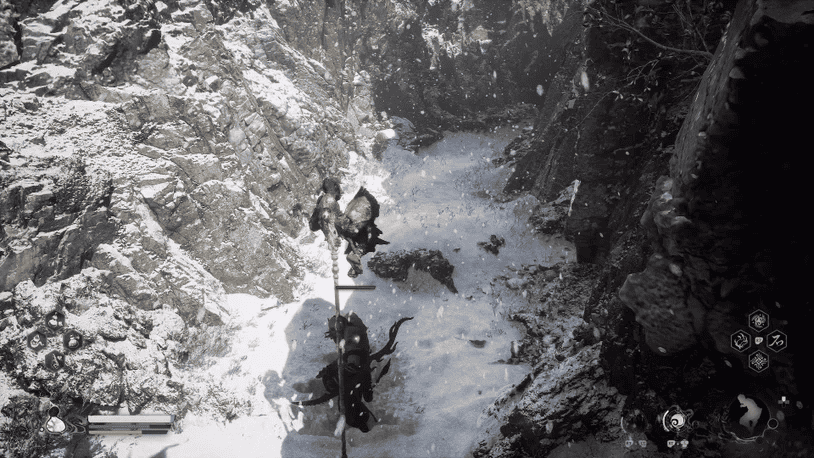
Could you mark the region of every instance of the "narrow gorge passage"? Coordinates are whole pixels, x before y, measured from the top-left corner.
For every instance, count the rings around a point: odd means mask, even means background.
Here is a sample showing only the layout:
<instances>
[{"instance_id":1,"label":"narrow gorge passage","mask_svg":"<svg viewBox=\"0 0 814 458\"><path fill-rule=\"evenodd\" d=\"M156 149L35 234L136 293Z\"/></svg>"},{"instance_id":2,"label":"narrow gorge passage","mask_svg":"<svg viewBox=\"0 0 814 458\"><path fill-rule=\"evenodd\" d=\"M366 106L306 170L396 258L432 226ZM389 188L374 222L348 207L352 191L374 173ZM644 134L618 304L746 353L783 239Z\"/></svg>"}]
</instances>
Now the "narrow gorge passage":
<instances>
[{"instance_id":1,"label":"narrow gorge passage","mask_svg":"<svg viewBox=\"0 0 814 458\"><path fill-rule=\"evenodd\" d=\"M365 272L353 281L346 276L349 264L340 256L340 283L376 285L376 291L342 292L342 312L354 311L366 322L373 352L385 345L388 327L401 316L416 317L402 326L390 371L374 389L374 400L368 405L380 421L369 434L350 428L347 434L349 457L465 456L474 446L478 420L485 408L529 372L529 366L498 363L510 359L512 341L521 339L521 331L505 317L528 302L522 288L509 290L500 276L511 277L524 265L546 265L573 260L573 249L565 240L535 236L526 225L529 197L503 203L495 199L510 171L491 164L522 126L512 125L487 134L457 133L416 154L391 146L380 163L353 156L343 183L343 207L363 184L381 201L381 216L377 221L390 245L381 248L388 251L422 248L437 249L455 266L453 278L459 294L454 294L426 273L411 271L405 283L377 278L366 265L369 257L364 257ZM287 400L308 398L293 387L298 383L306 384L335 356L333 343L323 336L334 307L329 252L322 235L302 232L302 255L313 260L313 271L307 275L297 301L267 309L274 304L248 295L230 295L231 326L236 326L230 353L219 360L204 376L238 396L250 398L252 413L225 424L200 416L188 415L173 438L128 440L104 439L130 451L132 458L150 457L168 444L179 443L167 453L175 457L260 456L307 457L338 456L340 441L334 434L337 404L291 408ZM476 245L494 234L507 240L496 256Z\"/></svg>"}]
</instances>

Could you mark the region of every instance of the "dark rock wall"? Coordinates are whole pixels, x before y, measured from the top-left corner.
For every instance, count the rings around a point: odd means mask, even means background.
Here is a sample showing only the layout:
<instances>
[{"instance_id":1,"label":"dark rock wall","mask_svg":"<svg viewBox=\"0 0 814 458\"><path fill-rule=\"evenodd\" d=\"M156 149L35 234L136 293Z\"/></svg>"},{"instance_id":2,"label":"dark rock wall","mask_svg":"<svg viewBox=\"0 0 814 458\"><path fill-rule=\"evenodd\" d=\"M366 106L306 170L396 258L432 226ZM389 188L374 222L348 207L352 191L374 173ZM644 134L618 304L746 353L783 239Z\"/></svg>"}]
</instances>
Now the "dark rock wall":
<instances>
[{"instance_id":1,"label":"dark rock wall","mask_svg":"<svg viewBox=\"0 0 814 458\"><path fill-rule=\"evenodd\" d=\"M808 85L786 85L788 76L803 74L814 56L814 22L802 3L742 3L727 36L706 73L696 99L679 134L669 176L660 178L642 222L655 251L643 272L631 275L619 293L643 328L645 342L652 352L677 358L695 351L727 370L712 371L716 388L730 396L746 391L774 405L783 394L797 399L802 404L784 413L790 429L811 426L811 373L800 368L813 346L806 339L812 319L810 298L806 291L806 280L812 274L812 241L807 229L792 220L796 205L792 196L805 194L805 165L797 150L807 142L809 119L796 113L796 107L814 103L814 90ZM757 337L779 330L789 336L789 348L777 353L757 344L742 353L731 347L731 336L740 329L749 330L749 315L759 309L771 316L765 332L750 332ZM759 349L769 354L769 368L758 372L749 368L749 356ZM658 393L670 390L669 382L652 384ZM700 403L700 392L693 400Z\"/></svg>"},{"instance_id":2,"label":"dark rock wall","mask_svg":"<svg viewBox=\"0 0 814 458\"><path fill-rule=\"evenodd\" d=\"M541 93L547 89L553 75L564 57L563 50L571 41L575 24L579 22L579 14L573 11L575 2L562 2L556 6L560 14L552 19L539 14L528 14L516 1L503 0L466 2L458 4L448 1L438 1L431 5L416 1L414 16L385 31L386 35L372 45L362 46L360 54L364 63L369 63L377 108L391 115L409 118L422 133L469 128L484 128L497 119L511 118L512 114L504 112L506 108L521 103L539 104L543 101Z\"/></svg>"},{"instance_id":3,"label":"dark rock wall","mask_svg":"<svg viewBox=\"0 0 814 458\"><path fill-rule=\"evenodd\" d=\"M514 172L504 190L509 193L528 191L544 203L553 199L576 178L581 182L566 229L566 236L576 243L578 260L582 262L603 262L608 256L612 246L629 237L626 228L632 226L629 222L639 217L650 186L665 165L672 150L670 146L680 126L701 72L707 60L680 54L661 58L662 50L643 41L630 40L628 33L603 21L597 9L620 8L616 15L639 15L643 8L622 7L600 2L586 9L584 15L573 15L584 22L584 28L572 23L572 45L565 48L563 62L548 88L534 129L507 147L507 158L515 162ZM706 40L713 48L727 22L721 20L716 33L710 33ZM676 24L664 26L671 34L681 27L676 18Z\"/></svg>"},{"instance_id":4,"label":"dark rock wall","mask_svg":"<svg viewBox=\"0 0 814 458\"><path fill-rule=\"evenodd\" d=\"M577 246L579 261L597 264L582 318L598 330L576 338L588 345L601 340L600 362L605 371L599 378L625 395L620 415L629 422L641 417L643 436L664 453L669 436L653 421L672 404L695 410L692 448L698 456L800 456L810 453L811 397L806 389L812 382L800 359L813 348L806 340L812 320L810 300L804 290L811 273L811 241L803 224L793 222L795 196L805 195L804 161L798 152L807 140L810 116L801 116L794 107L810 105L813 93L809 84L788 85L789 76L806 74L804 62L812 62L812 2L744 2L722 5L720 34L704 36L711 59L695 54L666 52L627 31L598 20L600 10L643 22L641 11L659 7L660 1L641 6L596 2L588 7L582 45L556 76L548 93L534 130L506 147L506 162L515 163L515 173L505 188L507 192L529 191L543 201L553 200L574 178L581 181L565 231ZM480 456L541 456L568 439L551 440L552 435L538 426L546 421L545 408L515 410L496 443L479 449ZM770 313L770 326L760 336L777 329L794 338L797 348L773 352L762 343L740 354L730 346L732 332L748 328L748 315L756 309ZM779 424L757 441L735 441L732 432L748 437L729 408L738 393L753 396ZM770 367L759 372L748 368L748 357L757 349L769 354ZM664 44L669 37L655 28L640 28ZM778 402L783 395L793 399L789 405ZM574 421L582 414L572 413L567 418Z\"/></svg>"}]
</instances>

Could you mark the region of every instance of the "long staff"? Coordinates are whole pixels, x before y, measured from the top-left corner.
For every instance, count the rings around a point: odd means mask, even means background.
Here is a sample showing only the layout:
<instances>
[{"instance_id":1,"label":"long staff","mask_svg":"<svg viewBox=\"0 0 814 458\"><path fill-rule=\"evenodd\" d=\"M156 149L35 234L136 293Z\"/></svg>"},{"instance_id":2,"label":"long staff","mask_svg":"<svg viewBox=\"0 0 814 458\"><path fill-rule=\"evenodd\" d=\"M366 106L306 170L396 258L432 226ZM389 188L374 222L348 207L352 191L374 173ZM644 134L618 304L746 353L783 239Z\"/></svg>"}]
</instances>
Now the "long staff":
<instances>
[{"instance_id":1,"label":"long staff","mask_svg":"<svg viewBox=\"0 0 814 458\"><path fill-rule=\"evenodd\" d=\"M335 296L335 321L336 343L338 358L339 409L340 417L339 422L341 429L341 458L347 458L346 435L345 428L346 422L344 408L344 362L342 345L344 341L343 325L340 318L339 281L338 248L333 242L331 246L332 271L333 275Z\"/></svg>"}]
</instances>

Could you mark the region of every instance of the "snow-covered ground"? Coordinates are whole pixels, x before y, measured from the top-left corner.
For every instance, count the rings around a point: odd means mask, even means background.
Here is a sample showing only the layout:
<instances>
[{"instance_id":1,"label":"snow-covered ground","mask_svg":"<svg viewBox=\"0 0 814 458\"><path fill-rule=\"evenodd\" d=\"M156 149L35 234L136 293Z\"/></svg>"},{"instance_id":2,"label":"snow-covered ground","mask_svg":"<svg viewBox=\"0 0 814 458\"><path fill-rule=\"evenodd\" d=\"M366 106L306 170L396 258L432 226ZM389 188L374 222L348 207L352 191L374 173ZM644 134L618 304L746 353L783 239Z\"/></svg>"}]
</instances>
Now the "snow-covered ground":
<instances>
[{"instance_id":1,"label":"snow-covered ground","mask_svg":"<svg viewBox=\"0 0 814 458\"><path fill-rule=\"evenodd\" d=\"M511 341L520 339L520 332L503 319L502 311L526 301L521 290L497 296L489 282L523 264L550 264L573 255L562 240L539 240L526 227L527 207L515 202L502 203L494 199L511 170L495 167L489 163L518 132L519 126L510 126L488 134L456 133L416 154L390 146L381 162L354 157L343 181L343 207L363 184L379 199L382 209L378 224L391 244L380 248L390 250L422 248L439 249L455 266L454 281L459 293L454 295L427 274L412 272L405 284L378 279L365 267L365 273L353 280L347 278L348 263L340 256L340 284L376 285L376 291L340 292L343 312L354 311L365 321L374 352L385 344L389 327L401 316L415 317L402 326L390 371L374 390L374 400L368 405L381 422L369 433L348 429L348 457L465 457L475 445L478 418L485 407L530 370L527 366L497 363L510 357ZM239 327L232 337L230 354L218 359L205 373L212 381L251 401L251 413L229 422L200 415L187 415L168 436L106 437L103 441L123 458L320 457L340 456L340 440L334 436L336 404L307 407L290 407L288 400L308 398L299 391L335 356L333 342L324 337L334 298L329 255L323 236L303 232L300 238L302 254L310 260L312 272L307 275L297 301L287 304L246 295L229 296L230 324ZM504 237L507 243L496 257L475 245L493 234ZM479 349L469 339L486 341Z\"/></svg>"}]
</instances>

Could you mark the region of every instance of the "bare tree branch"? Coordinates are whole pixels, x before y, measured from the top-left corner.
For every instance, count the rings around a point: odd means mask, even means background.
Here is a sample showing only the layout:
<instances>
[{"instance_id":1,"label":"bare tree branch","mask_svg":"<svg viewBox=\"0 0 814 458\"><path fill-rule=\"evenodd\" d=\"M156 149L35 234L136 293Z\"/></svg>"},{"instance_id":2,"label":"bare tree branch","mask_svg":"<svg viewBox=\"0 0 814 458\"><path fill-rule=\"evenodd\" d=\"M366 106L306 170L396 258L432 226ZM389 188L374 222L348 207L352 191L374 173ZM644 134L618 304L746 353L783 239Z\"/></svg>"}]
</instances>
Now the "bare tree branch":
<instances>
[{"instance_id":1,"label":"bare tree branch","mask_svg":"<svg viewBox=\"0 0 814 458\"><path fill-rule=\"evenodd\" d=\"M668 51L685 54L699 56L711 60L713 56L713 54L707 51L694 50L678 48L667 46L657 42L650 38L630 24L609 14L605 11L601 11L594 9L596 11L606 18L611 25L637 34L651 44L661 49Z\"/></svg>"}]
</instances>

